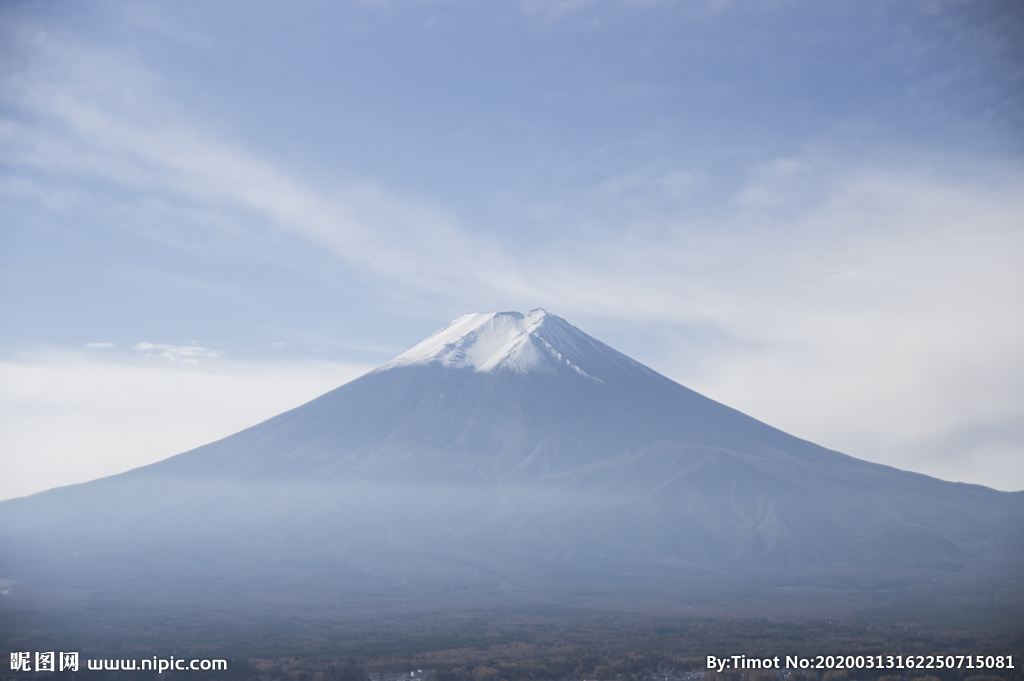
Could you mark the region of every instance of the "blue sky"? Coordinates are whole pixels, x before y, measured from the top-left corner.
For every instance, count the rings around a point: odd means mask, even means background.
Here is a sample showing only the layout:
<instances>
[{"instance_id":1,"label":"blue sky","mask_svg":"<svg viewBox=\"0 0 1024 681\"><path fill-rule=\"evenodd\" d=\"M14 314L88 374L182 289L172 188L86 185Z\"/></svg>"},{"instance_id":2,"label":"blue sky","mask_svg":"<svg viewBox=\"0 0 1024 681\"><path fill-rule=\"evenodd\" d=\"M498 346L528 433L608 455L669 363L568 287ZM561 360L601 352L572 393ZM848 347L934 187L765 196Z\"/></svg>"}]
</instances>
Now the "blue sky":
<instances>
[{"instance_id":1,"label":"blue sky","mask_svg":"<svg viewBox=\"0 0 1024 681\"><path fill-rule=\"evenodd\" d=\"M670 377L787 431L861 458L1002 489L1024 489L1024 80L1024 8L1015 0L873 2L552 0L367 2L6 2L0 9L0 432L8 477L0 499L123 470L215 439L304 401L393 357L463 312L543 307Z\"/></svg>"}]
</instances>

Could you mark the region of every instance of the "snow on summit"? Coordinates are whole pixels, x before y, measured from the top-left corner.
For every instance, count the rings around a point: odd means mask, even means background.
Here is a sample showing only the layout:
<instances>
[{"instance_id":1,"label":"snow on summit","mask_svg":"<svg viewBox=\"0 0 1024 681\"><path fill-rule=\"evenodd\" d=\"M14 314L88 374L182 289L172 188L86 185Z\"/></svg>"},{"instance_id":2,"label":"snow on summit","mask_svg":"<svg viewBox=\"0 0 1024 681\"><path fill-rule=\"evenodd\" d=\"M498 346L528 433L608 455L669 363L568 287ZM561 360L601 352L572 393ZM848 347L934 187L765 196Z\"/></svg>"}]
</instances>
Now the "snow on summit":
<instances>
[{"instance_id":1,"label":"snow on summit","mask_svg":"<svg viewBox=\"0 0 1024 681\"><path fill-rule=\"evenodd\" d=\"M508 370L524 373L568 368L584 376L600 380L594 373L595 366L610 362L621 369L624 361L638 367L642 366L590 337L559 317L538 308L525 313L515 312L473 313L462 316L380 368L384 370L404 366L437 362L448 368L465 368L480 372Z\"/></svg>"},{"instance_id":2,"label":"snow on summit","mask_svg":"<svg viewBox=\"0 0 1024 681\"><path fill-rule=\"evenodd\" d=\"M516 312L473 313L462 316L382 367L382 369L437 361L447 367L489 371L499 368L507 368L524 372L538 369L547 364L546 349L553 350L547 342L538 338L537 331L551 315L539 308L524 314Z\"/></svg>"}]
</instances>

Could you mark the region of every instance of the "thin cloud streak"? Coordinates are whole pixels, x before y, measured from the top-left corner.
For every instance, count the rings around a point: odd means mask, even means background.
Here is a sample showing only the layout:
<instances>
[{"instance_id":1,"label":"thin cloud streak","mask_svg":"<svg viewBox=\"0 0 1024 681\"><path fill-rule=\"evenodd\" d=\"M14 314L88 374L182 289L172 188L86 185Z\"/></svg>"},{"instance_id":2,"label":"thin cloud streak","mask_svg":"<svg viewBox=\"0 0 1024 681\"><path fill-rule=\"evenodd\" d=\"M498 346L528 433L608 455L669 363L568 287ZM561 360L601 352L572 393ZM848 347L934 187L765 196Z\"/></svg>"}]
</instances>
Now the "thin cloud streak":
<instances>
[{"instance_id":1,"label":"thin cloud streak","mask_svg":"<svg viewBox=\"0 0 1024 681\"><path fill-rule=\"evenodd\" d=\"M181 345L157 344L146 342L139 342L130 349L143 353L145 357L159 357L169 361L180 361L186 363L199 363L200 358L215 358L223 356L223 352L196 345Z\"/></svg>"},{"instance_id":2,"label":"thin cloud streak","mask_svg":"<svg viewBox=\"0 0 1024 681\"><path fill-rule=\"evenodd\" d=\"M238 209L262 218L279 229L327 247L348 262L426 289L449 289L458 284L452 274L477 267L502 266L502 259L484 244L455 226L452 218L429 206L404 200L370 184L361 182L338 183L328 191L319 190L277 169L271 164L184 123L188 116L162 97L151 77L140 69L132 69L115 54L47 37L37 39L38 58L30 60L33 70L7 75L7 94L16 108L51 123L44 128L3 119L0 130L7 163L51 174L100 178L147 195L163 195L214 211Z\"/></svg>"}]
</instances>

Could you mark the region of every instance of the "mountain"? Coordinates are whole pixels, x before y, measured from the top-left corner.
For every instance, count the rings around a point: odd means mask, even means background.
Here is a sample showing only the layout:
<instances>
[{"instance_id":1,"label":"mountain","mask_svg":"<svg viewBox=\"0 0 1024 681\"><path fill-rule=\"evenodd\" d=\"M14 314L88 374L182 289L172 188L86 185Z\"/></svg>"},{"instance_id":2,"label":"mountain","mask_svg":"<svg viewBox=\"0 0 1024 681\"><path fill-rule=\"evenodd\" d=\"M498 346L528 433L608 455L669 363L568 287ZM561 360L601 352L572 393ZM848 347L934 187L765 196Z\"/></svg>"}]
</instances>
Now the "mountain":
<instances>
[{"instance_id":1,"label":"mountain","mask_svg":"<svg viewBox=\"0 0 1024 681\"><path fill-rule=\"evenodd\" d=\"M589 336L559 317L538 310L465 315L381 367L291 411L216 442L120 475L0 503L0 573L26 608L44 593L112 594L161 602L200 592L206 601L242 599L249 603L334 603L339 607L396 607L397 601L581 603L610 607L684 608L762 598L775 604L870 595L873 603L906 590L964 594L964 598L1020 599L1024 594L1024 495L937 479L855 459L782 432L686 388Z\"/></svg>"}]
</instances>

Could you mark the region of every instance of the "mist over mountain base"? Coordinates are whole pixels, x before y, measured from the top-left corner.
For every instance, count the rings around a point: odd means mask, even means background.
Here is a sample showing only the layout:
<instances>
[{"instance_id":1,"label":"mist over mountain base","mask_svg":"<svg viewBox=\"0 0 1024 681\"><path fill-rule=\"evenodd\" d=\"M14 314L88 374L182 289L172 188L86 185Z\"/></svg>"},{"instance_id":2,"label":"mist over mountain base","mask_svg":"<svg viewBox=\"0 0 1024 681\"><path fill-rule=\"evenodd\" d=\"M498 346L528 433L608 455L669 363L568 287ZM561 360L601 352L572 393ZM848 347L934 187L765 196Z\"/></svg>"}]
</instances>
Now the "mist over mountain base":
<instances>
[{"instance_id":1,"label":"mist over mountain base","mask_svg":"<svg viewBox=\"0 0 1024 681\"><path fill-rule=\"evenodd\" d=\"M216 649L245 658L283 656L354 655L364 661L383 655L375 647L359 648L370 639L399 649L412 648L424 653L462 647L457 639L468 629L478 633L514 622L519 636L532 637L551 628L614 631L627 638L638 636L637 624L655 620L673 628L702 626L763 628L812 627L827 621L863 636L880 628L982 640L1024 633L1024 603L1015 574L994 575L983 586L963 580L962 571L922 568L898 570L881 566L877 570L766 569L755 572L670 567L633 573L568 565L559 570L519 573L481 560L458 571L399 552L367 558L362 569L306 553L298 545L290 558L255 551L242 563L211 554L180 555L175 547L152 547L143 563L78 560L73 573L49 561L26 580L12 583L0 602L1 637L10 649L47 649L73 645L100 651ZM836 646L837 640L783 637L775 642L781 651L818 642ZM669 647L674 650L693 641L680 639ZM772 637L750 635L761 645ZM70 553L72 560L84 557L81 549Z\"/></svg>"}]
</instances>

